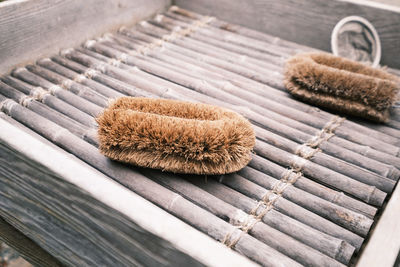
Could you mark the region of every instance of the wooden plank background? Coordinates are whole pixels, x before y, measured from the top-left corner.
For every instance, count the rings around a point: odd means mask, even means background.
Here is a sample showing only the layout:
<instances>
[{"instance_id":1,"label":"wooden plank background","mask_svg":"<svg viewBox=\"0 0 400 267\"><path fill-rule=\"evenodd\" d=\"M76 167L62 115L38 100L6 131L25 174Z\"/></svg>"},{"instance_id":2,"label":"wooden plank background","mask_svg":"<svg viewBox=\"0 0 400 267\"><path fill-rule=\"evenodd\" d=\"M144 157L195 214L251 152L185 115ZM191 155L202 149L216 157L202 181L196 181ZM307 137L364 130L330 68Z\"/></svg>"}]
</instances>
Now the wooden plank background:
<instances>
[{"instance_id":1,"label":"wooden plank background","mask_svg":"<svg viewBox=\"0 0 400 267\"><path fill-rule=\"evenodd\" d=\"M278 1L272 0L249 0L245 1L233 0L221 0L217 1L211 0L175 0L174 4L187 9L204 14L211 15L227 21L245 26L277 36L284 39L331 52L330 41L331 32L338 21L345 17L353 15L362 16L368 20L374 25L378 32L382 43L382 58L381 63L396 68L400 68L400 8L397 6L391 6L384 4L362 0L345 1L335 0L328 1L324 0L282 0Z\"/></svg>"},{"instance_id":2,"label":"wooden plank background","mask_svg":"<svg viewBox=\"0 0 400 267\"><path fill-rule=\"evenodd\" d=\"M17 65L23 65L38 58L56 53L61 49L75 46L89 38L98 36L105 32L115 30L124 25L131 25L152 15L163 10L170 4L170 0L120 0L116 1L100 0L37 0L33 1L25 0L0 2L0 73L8 72Z\"/></svg>"}]
</instances>

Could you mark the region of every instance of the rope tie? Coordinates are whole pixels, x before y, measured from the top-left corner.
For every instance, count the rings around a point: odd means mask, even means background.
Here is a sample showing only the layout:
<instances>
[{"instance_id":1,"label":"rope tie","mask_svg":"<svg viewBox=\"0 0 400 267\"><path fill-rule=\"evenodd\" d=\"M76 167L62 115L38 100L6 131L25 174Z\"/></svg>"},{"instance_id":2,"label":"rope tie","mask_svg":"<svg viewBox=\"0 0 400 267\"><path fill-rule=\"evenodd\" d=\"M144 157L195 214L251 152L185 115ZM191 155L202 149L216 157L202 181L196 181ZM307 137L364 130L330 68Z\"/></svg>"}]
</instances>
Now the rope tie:
<instances>
[{"instance_id":1,"label":"rope tie","mask_svg":"<svg viewBox=\"0 0 400 267\"><path fill-rule=\"evenodd\" d=\"M51 92L47 91L49 90L44 90L44 89L40 87L36 87L31 91L30 95L23 96L20 100L19 103L20 104L24 107L26 107L28 106L30 102L35 100L41 102L43 101L46 96L51 95Z\"/></svg>"},{"instance_id":2,"label":"rope tie","mask_svg":"<svg viewBox=\"0 0 400 267\"><path fill-rule=\"evenodd\" d=\"M232 223L236 226L241 230L246 233L251 230L256 223L260 221L261 220L257 218L250 214L247 214L243 212L240 210L238 210L238 214L233 219Z\"/></svg>"},{"instance_id":3,"label":"rope tie","mask_svg":"<svg viewBox=\"0 0 400 267\"><path fill-rule=\"evenodd\" d=\"M119 55L115 58L117 62L118 61L124 63L126 63L128 60L129 55L125 53L119 53L121 54L117 54Z\"/></svg>"},{"instance_id":4,"label":"rope tie","mask_svg":"<svg viewBox=\"0 0 400 267\"><path fill-rule=\"evenodd\" d=\"M295 156L293 156L290 164L291 168L292 169L296 172L301 172L303 168L308 161L308 160L305 159L301 157Z\"/></svg>"},{"instance_id":5,"label":"rope tie","mask_svg":"<svg viewBox=\"0 0 400 267\"><path fill-rule=\"evenodd\" d=\"M292 185L291 184L285 181L279 180L277 180L273 186L271 191L279 196L283 195L282 194L288 186Z\"/></svg>"},{"instance_id":6,"label":"rope tie","mask_svg":"<svg viewBox=\"0 0 400 267\"><path fill-rule=\"evenodd\" d=\"M303 144L300 144L302 145L298 146L295 152L295 154L305 159L309 159L313 157L316 153L322 151L318 148L314 149L315 148L309 147L311 146L307 143Z\"/></svg>"},{"instance_id":7,"label":"rope tie","mask_svg":"<svg viewBox=\"0 0 400 267\"><path fill-rule=\"evenodd\" d=\"M174 40L182 38L191 34L206 26L216 18L208 16L205 16L200 19L193 22L187 27L183 28L179 26L175 28L168 34L164 35L160 38L154 41L138 47L134 50L127 53L130 55L138 56L137 54L145 55L155 48L163 47L166 42L173 42ZM157 15L155 18L156 21L161 22L164 15ZM91 47L95 43L91 40L86 43L86 47ZM144 21L145 22L140 22L142 26L146 27L148 23ZM120 29L123 30L123 28Z\"/></svg>"},{"instance_id":8,"label":"rope tie","mask_svg":"<svg viewBox=\"0 0 400 267\"><path fill-rule=\"evenodd\" d=\"M11 99L7 99L1 102L0 103L0 110L8 114L9 114L13 106L18 104L18 103Z\"/></svg>"},{"instance_id":9,"label":"rope tie","mask_svg":"<svg viewBox=\"0 0 400 267\"><path fill-rule=\"evenodd\" d=\"M47 91L52 95L55 95L57 91L62 90L63 90L62 87L61 87L58 85L54 85L50 87L49 87Z\"/></svg>"},{"instance_id":10,"label":"rope tie","mask_svg":"<svg viewBox=\"0 0 400 267\"><path fill-rule=\"evenodd\" d=\"M101 73L105 73L107 70L107 63L102 62L100 63L95 65L93 68ZM118 57L117 60L119 60Z\"/></svg>"},{"instance_id":11,"label":"rope tie","mask_svg":"<svg viewBox=\"0 0 400 267\"><path fill-rule=\"evenodd\" d=\"M329 139L335 135L334 132L345 120L345 118L344 117L334 116L318 133L305 143L301 145L296 149L295 154L306 159L310 159L316 153L321 151L318 147L320 146L322 142L328 141ZM313 149L315 150L310 150Z\"/></svg>"},{"instance_id":12,"label":"rope tie","mask_svg":"<svg viewBox=\"0 0 400 267\"><path fill-rule=\"evenodd\" d=\"M83 77L84 76L87 78L92 79L98 75L99 73L100 72L96 70L91 68L89 68L83 73Z\"/></svg>"},{"instance_id":13,"label":"rope tie","mask_svg":"<svg viewBox=\"0 0 400 267\"><path fill-rule=\"evenodd\" d=\"M246 217L239 219L239 228L243 232L236 238L231 241L231 237L232 233L228 233L225 237L222 243L226 245L231 248L234 247L244 233L246 233L252 229L256 223L260 222L265 215L272 209L277 200L281 197L283 193L288 187L293 185L302 174L294 169L287 169L280 180L277 180L270 190L269 189L262 198ZM299 158L301 162L302 158ZM303 164L303 163L299 163L299 165Z\"/></svg>"},{"instance_id":14,"label":"rope tie","mask_svg":"<svg viewBox=\"0 0 400 267\"><path fill-rule=\"evenodd\" d=\"M25 96L21 98L19 102L19 105L20 103L23 107L27 107L32 100L33 102L34 98L31 96Z\"/></svg>"},{"instance_id":15,"label":"rope tie","mask_svg":"<svg viewBox=\"0 0 400 267\"><path fill-rule=\"evenodd\" d=\"M80 83L87 79L87 78L86 76L82 74L77 74L79 75L75 75L75 78L74 76L73 81L78 82L76 83Z\"/></svg>"},{"instance_id":16,"label":"rope tie","mask_svg":"<svg viewBox=\"0 0 400 267\"><path fill-rule=\"evenodd\" d=\"M38 100L38 101L42 102L45 96L50 95L52 94L49 91L45 90L41 87L35 87L32 91L30 95L34 100Z\"/></svg>"},{"instance_id":17,"label":"rope tie","mask_svg":"<svg viewBox=\"0 0 400 267\"><path fill-rule=\"evenodd\" d=\"M235 217L231 223L233 223L235 228L232 232L227 233L222 241L222 243L226 245L227 247L232 248L236 245L242 236L250 231L255 225L256 224L261 221L261 218L253 216L252 214L247 214L239 210L239 214Z\"/></svg>"},{"instance_id":18,"label":"rope tie","mask_svg":"<svg viewBox=\"0 0 400 267\"><path fill-rule=\"evenodd\" d=\"M225 235L224 239L221 242L229 248L233 248L238 242L244 233L243 231L240 231L236 229L233 230L233 231Z\"/></svg>"},{"instance_id":19,"label":"rope tie","mask_svg":"<svg viewBox=\"0 0 400 267\"><path fill-rule=\"evenodd\" d=\"M111 58L111 59L107 61L110 65L117 67L119 67L121 63L121 61L117 59L113 58Z\"/></svg>"},{"instance_id":20,"label":"rope tie","mask_svg":"<svg viewBox=\"0 0 400 267\"><path fill-rule=\"evenodd\" d=\"M327 141L332 137L335 135L332 133L328 133L323 130L320 130L318 134L310 139L306 144L311 147L314 148L318 147L322 142Z\"/></svg>"},{"instance_id":21,"label":"rope tie","mask_svg":"<svg viewBox=\"0 0 400 267\"><path fill-rule=\"evenodd\" d=\"M327 133L332 133L342 124L345 119L344 117L334 116L323 128L322 130Z\"/></svg>"},{"instance_id":22,"label":"rope tie","mask_svg":"<svg viewBox=\"0 0 400 267\"><path fill-rule=\"evenodd\" d=\"M66 90L68 90L73 86L74 82L68 79L64 79L66 80L63 80L61 84L59 85Z\"/></svg>"}]
</instances>

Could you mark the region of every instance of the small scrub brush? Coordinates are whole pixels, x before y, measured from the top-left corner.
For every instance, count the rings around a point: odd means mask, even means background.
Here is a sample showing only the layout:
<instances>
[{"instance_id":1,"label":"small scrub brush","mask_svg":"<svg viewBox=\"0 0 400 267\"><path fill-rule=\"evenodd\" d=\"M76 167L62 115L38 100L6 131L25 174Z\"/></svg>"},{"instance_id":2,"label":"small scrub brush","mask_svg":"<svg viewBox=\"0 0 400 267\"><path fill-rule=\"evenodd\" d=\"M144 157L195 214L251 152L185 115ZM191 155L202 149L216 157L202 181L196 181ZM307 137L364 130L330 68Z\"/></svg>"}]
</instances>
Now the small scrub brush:
<instances>
[{"instance_id":1,"label":"small scrub brush","mask_svg":"<svg viewBox=\"0 0 400 267\"><path fill-rule=\"evenodd\" d=\"M100 144L99 148L102 154L114 160L132 164L137 166L153 168L178 173L203 174L218 175L237 171L244 167L251 159L251 152L255 143L255 134L250 122L240 115L230 110L210 105L163 99L127 97L122 97L111 103L97 118L99 126L98 133Z\"/></svg>"},{"instance_id":2,"label":"small scrub brush","mask_svg":"<svg viewBox=\"0 0 400 267\"><path fill-rule=\"evenodd\" d=\"M294 56L287 61L285 68L285 85L291 94L300 99L315 105L343 113L364 118L378 122L384 122L388 121L390 114L389 109L395 102L400 86L400 82L399 78L380 69L376 69L360 63L326 53L305 53Z\"/></svg>"}]
</instances>

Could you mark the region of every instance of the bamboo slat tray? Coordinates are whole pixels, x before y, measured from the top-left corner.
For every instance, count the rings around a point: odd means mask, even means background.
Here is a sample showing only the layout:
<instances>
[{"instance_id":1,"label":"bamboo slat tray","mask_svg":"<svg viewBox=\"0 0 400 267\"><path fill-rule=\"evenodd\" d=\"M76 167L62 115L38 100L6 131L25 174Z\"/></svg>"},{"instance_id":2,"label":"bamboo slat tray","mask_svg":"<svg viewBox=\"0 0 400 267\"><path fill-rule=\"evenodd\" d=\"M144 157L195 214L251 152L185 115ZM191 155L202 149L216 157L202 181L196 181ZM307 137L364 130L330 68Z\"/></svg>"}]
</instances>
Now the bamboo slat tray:
<instances>
[{"instance_id":1,"label":"bamboo slat tray","mask_svg":"<svg viewBox=\"0 0 400 267\"><path fill-rule=\"evenodd\" d=\"M400 109L393 108L391 121L384 125L356 122L295 100L285 91L282 81L284 61L293 54L314 49L210 17L173 7L160 16L86 42L82 46L62 50L60 54L40 59L1 77L0 88L1 124L0 142L0 215L65 265L127 266L136 265L227 265L240 266L256 264L271 266L339 266L355 264L400 175ZM137 168L110 161L98 152L95 118L111 99L124 95L177 99L212 104L232 109L247 117L254 125L257 137L253 158L249 165L237 173L215 177L176 175L155 170ZM239 253L234 253L214 240Z\"/></svg>"}]
</instances>

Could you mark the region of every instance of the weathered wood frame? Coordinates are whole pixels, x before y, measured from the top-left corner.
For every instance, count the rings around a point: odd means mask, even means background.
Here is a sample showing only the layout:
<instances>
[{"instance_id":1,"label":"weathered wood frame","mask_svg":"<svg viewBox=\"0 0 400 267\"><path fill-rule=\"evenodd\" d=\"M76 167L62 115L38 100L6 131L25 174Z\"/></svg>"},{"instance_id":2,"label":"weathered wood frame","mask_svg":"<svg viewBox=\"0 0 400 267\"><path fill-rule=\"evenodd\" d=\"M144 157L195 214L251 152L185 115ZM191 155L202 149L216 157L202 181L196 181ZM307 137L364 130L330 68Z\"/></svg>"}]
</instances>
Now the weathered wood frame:
<instances>
[{"instance_id":1,"label":"weathered wood frame","mask_svg":"<svg viewBox=\"0 0 400 267\"><path fill-rule=\"evenodd\" d=\"M400 208L400 186L397 186L391 197L368 242L356 266L359 267L390 267L395 266L396 259L400 250L400 224L399 220Z\"/></svg>"},{"instance_id":2,"label":"weathered wood frame","mask_svg":"<svg viewBox=\"0 0 400 267\"><path fill-rule=\"evenodd\" d=\"M109 244L117 248L113 253L122 253L115 244L127 244L125 240L137 241L145 253L130 256L151 264L159 261L166 265L189 262L215 266L249 266L254 265L250 261L203 234L166 212L74 157L27 129L15 127L3 118L0 122L0 154L9 155L9 159L2 157L2 175L0 175L2 204L0 210L1 216L10 224L26 235L64 264L79 266L84 263L81 258L71 257L73 248L66 246L68 242L57 238L68 232L70 237L77 236L76 241L89 243L101 252L109 253L103 249ZM104 230L98 230L99 239L91 233L86 234L75 226L80 224L95 228L102 225ZM98 218L92 212L95 208L106 211L101 220L115 220L105 228L101 221L94 223ZM45 230L47 228L57 227L56 220L65 220L65 233ZM51 203L36 198L41 194L53 195ZM129 229L129 236L121 230L121 225ZM13 170L13 177L3 175L8 170ZM57 247L64 245L65 249L63 253ZM24 194L25 190L33 190L31 194ZM60 196L60 201L54 196L54 191ZM29 212L18 212L19 207ZM67 203L61 199L70 197ZM85 251L89 256L92 251ZM24 188L24 184L32 185Z\"/></svg>"},{"instance_id":3,"label":"weathered wood frame","mask_svg":"<svg viewBox=\"0 0 400 267\"><path fill-rule=\"evenodd\" d=\"M0 3L0 73L4 73L19 65L23 65L35 59L57 53L61 49L75 46L87 39L100 35L106 32L115 30L124 25L132 25L161 11L171 4L171 0L121 0L115 1L99 0L87 0L83 1L75 0L37 0L33 1L25 0L11 0Z\"/></svg>"},{"instance_id":4,"label":"weathered wood frame","mask_svg":"<svg viewBox=\"0 0 400 267\"><path fill-rule=\"evenodd\" d=\"M195 0L191 1L179 0L173 2L180 7L206 15L212 15L232 23L238 24L279 37L283 39L327 51L331 51L330 42L331 33L334 27L342 18L354 15L364 17L374 25L380 37L382 45L382 57L381 64L396 68L400 68L400 32L398 28L400 24L400 7L366 0L336 0L330 1L308 0L289 0L275 1L271 0L261 1L256 0L242 1L236 1L224 0L220 1L206 0Z\"/></svg>"}]
</instances>

